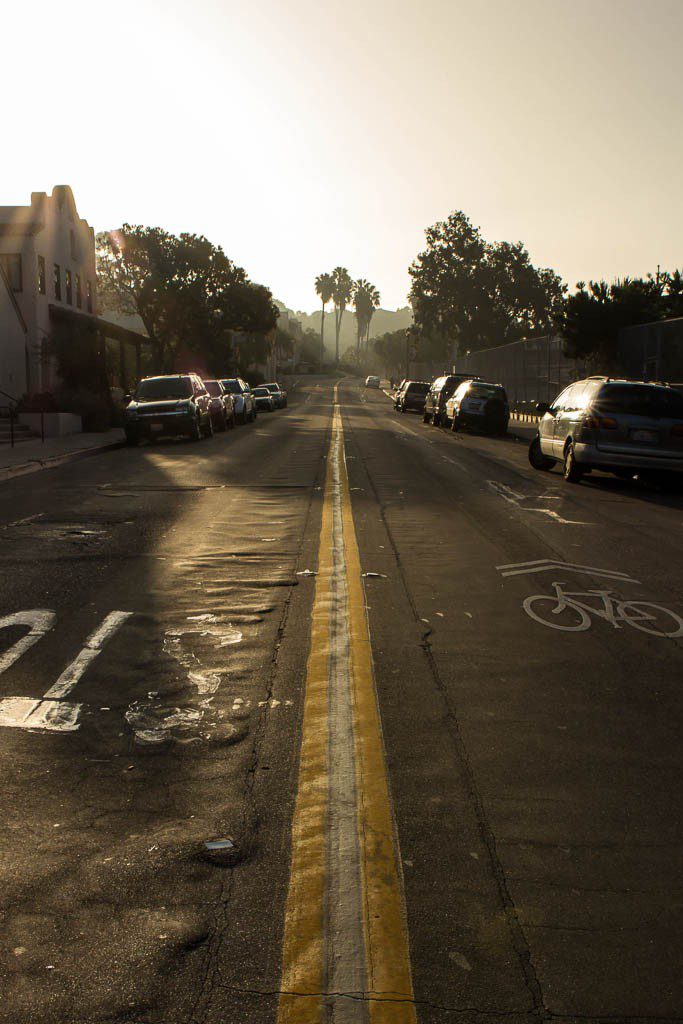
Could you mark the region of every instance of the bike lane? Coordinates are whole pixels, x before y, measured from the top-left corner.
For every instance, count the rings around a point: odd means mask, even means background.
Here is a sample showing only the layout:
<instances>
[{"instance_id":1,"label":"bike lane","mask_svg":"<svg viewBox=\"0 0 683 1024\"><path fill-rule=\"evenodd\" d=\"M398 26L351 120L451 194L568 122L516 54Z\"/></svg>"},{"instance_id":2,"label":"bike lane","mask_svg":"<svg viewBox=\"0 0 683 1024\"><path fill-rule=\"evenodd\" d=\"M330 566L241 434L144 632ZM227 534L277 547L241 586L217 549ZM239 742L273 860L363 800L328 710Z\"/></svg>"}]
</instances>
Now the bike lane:
<instances>
[{"instance_id":1,"label":"bike lane","mask_svg":"<svg viewBox=\"0 0 683 1024\"><path fill-rule=\"evenodd\" d=\"M591 528L525 514L487 487L490 465L458 450L458 465L443 458L444 444L412 441L385 412L359 402L349 388L346 433L351 484L363 569L383 574L367 581L367 600L405 877L415 993L421 1020L446 1020L451 1010L484 1015L530 1014L532 1018L681 1017L683 990L674 957L666 952L681 947L681 923L677 910L683 829L677 779L683 766L679 742L681 641L634 629L638 602L652 602L666 609L654 623L660 633L679 629L682 609L676 573L676 544L653 543L649 528L635 534L632 521L644 520L647 528L663 512L636 501L619 501L619 516L610 522L596 511ZM629 620L610 622L588 611L589 626L576 631L552 628L528 615L524 602L547 597L555 607L553 583L571 592L605 591L616 595ZM584 618L570 609L552 620L584 624ZM578 599L599 609L602 597Z\"/></svg>"}]
</instances>

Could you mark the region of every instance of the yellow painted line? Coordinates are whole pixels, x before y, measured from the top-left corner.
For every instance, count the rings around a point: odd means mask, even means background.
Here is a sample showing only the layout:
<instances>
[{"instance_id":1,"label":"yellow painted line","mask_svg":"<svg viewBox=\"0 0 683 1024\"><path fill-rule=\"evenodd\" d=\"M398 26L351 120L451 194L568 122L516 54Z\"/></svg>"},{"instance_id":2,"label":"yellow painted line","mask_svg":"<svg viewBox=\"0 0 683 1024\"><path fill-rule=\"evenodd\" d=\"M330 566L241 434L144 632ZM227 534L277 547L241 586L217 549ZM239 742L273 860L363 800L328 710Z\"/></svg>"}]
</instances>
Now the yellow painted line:
<instances>
[{"instance_id":1,"label":"yellow painted line","mask_svg":"<svg viewBox=\"0 0 683 1024\"><path fill-rule=\"evenodd\" d=\"M285 915L281 992L278 1011L278 1024L318 1024L323 1018L323 993L325 970L324 914L325 900L325 828L327 808L328 738L328 695L330 582L332 567L332 508L328 498L331 470L328 464L323 507L318 570L312 614L311 643L307 666L298 788L292 827L292 851L289 887ZM301 998L304 993L318 993Z\"/></svg>"},{"instance_id":2,"label":"yellow painted line","mask_svg":"<svg viewBox=\"0 0 683 1024\"><path fill-rule=\"evenodd\" d=\"M405 917L402 876L399 862L375 683L365 598L346 467L344 461L342 473L342 501L349 607L359 802L359 826L364 882L365 929L366 933L368 992L373 997L369 1004L370 1021L374 1024L416 1024L407 928ZM337 412L339 430L343 436L342 416Z\"/></svg>"},{"instance_id":3,"label":"yellow painted line","mask_svg":"<svg viewBox=\"0 0 683 1024\"><path fill-rule=\"evenodd\" d=\"M393 817L375 683L362 577L343 448L343 428L335 393L335 407L324 494L318 569L312 615L311 645L307 664L298 788L292 827L292 856L289 888L285 911L282 977L277 1024L322 1024L329 1014L324 990L329 965L345 946L335 947L335 936L326 934L326 900L330 892L327 839L330 769L328 759L330 732L329 696L331 624L330 619L334 547L342 529L349 638L348 668L351 681L356 779L357 841L361 865L361 887L356 902L364 936L366 1006L369 1024L416 1024L401 871ZM334 495L338 506L341 498L341 524L335 533ZM360 1019L345 1001L344 1019ZM342 453L335 465L335 452Z\"/></svg>"}]
</instances>

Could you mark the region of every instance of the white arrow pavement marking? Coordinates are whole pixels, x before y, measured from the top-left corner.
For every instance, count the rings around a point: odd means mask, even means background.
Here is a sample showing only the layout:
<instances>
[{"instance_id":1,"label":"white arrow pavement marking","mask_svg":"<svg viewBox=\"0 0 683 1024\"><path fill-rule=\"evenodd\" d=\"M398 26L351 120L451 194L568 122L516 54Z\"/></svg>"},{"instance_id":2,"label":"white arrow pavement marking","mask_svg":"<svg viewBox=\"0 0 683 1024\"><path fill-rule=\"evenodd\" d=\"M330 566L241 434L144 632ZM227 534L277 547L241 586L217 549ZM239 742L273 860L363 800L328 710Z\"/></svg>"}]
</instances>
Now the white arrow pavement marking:
<instances>
[{"instance_id":1,"label":"white arrow pavement marking","mask_svg":"<svg viewBox=\"0 0 683 1024\"><path fill-rule=\"evenodd\" d=\"M559 560L542 559L496 566L497 570L505 577L545 572L557 569L570 572L598 575L619 581L640 584L640 582L620 571L603 569L595 567L571 563L566 563Z\"/></svg>"}]
</instances>

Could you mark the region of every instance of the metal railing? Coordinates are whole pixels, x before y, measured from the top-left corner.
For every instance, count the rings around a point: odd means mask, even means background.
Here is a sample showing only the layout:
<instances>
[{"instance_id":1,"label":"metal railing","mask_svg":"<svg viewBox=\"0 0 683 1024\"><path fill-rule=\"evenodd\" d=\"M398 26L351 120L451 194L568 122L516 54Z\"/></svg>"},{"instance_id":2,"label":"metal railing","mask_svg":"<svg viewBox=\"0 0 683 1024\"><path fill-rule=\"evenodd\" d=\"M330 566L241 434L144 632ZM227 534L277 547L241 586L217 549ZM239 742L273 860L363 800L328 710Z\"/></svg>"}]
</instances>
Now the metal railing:
<instances>
[{"instance_id":1,"label":"metal railing","mask_svg":"<svg viewBox=\"0 0 683 1024\"><path fill-rule=\"evenodd\" d=\"M15 442L15 425L19 422L16 410L19 403L18 399L6 392L0 389L0 396L9 400L8 404L0 404L0 414L3 408L7 410L7 416L9 420L10 434L10 447L14 448ZM40 430L41 442L45 443L45 433L44 410L40 410Z\"/></svg>"}]
</instances>

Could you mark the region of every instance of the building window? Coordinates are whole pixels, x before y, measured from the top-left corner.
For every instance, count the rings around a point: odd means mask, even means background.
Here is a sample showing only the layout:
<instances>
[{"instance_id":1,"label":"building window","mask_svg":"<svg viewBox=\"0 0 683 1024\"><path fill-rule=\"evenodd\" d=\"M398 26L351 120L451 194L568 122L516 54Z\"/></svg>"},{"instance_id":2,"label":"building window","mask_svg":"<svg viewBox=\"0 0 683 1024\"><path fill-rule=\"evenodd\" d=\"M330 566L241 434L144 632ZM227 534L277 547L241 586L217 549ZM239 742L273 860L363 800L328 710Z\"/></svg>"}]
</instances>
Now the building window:
<instances>
[{"instance_id":1,"label":"building window","mask_svg":"<svg viewBox=\"0 0 683 1024\"><path fill-rule=\"evenodd\" d=\"M72 287L72 275L70 270L66 268L65 273L65 299L67 304L71 305L73 304Z\"/></svg>"},{"instance_id":2,"label":"building window","mask_svg":"<svg viewBox=\"0 0 683 1024\"><path fill-rule=\"evenodd\" d=\"M22 292L22 263L20 254L0 254L0 262L2 265L9 282L10 287L13 292Z\"/></svg>"},{"instance_id":3,"label":"building window","mask_svg":"<svg viewBox=\"0 0 683 1024\"><path fill-rule=\"evenodd\" d=\"M46 266L44 257L38 255L38 290L40 294L45 295L46 293Z\"/></svg>"},{"instance_id":4,"label":"building window","mask_svg":"<svg viewBox=\"0 0 683 1024\"><path fill-rule=\"evenodd\" d=\"M80 275L76 273L75 278L76 304L77 308L81 309L82 305L82 300L81 279Z\"/></svg>"},{"instance_id":5,"label":"building window","mask_svg":"<svg viewBox=\"0 0 683 1024\"><path fill-rule=\"evenodd\" d=\"M61 301L61 270L59 265L55 263L54 266L53 276L54 292L54 296L56 300Z\"/></svg>"},{"instance_id":6,"label":"building window","mask_svg":"<svg viewBox=\"0 0 683 1024\"><path fill-rule=\"evenodd\" d=\"M93 302L92 285L90 279L86 283L86 306L89 313L93 313Z\"/></svg>"}]
</instances>

